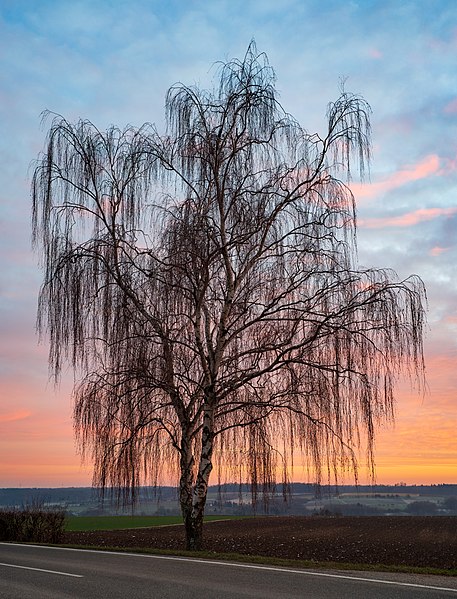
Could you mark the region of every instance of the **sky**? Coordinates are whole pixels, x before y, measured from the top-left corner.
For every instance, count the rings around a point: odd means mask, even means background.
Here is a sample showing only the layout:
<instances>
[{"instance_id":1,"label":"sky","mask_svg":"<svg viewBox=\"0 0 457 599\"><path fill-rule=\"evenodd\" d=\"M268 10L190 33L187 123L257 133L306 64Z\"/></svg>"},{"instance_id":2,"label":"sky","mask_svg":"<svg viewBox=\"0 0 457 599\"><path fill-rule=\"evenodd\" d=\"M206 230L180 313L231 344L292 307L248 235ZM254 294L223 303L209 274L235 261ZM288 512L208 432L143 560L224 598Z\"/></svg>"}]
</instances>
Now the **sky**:
<instances>
[{"instance_id":1,"label":"sky","mask_svg":"<svg viewBox=\"0 0 457 599\"><path fill-rule=\"evenodd\" d=\"M324 133L326 105L337 98L341 80L348 91L362 95L372 106L373 156L370 179L352 186L357 202L359 265L394 268L400 278L417 273L427 286L429 309L425 345L428 391L422 396L402 382L397 391L396 424L379 431L376 451L378 483L440 484L457 482L457 3L453 0L344 0L201 0L97 0L0 0L0 487L81 486L91 484L91 463L81 464L72 429L72 372L66 371L57 390L49 379L46 341L39 345L35 330L37 296L42 277L37 256L31 252L30 182L34 161L43 148L46 131L40 116L45 109L57 112L71 121L88 118L100 128L153 122L162 128L166 90L177 81L209 88L217 71L215 62L243 56L251 39L267 54L276 74L281 103L308 131ZM305 472L295 471L295 480L306 480Z\"/></svg>"}]
</instances>

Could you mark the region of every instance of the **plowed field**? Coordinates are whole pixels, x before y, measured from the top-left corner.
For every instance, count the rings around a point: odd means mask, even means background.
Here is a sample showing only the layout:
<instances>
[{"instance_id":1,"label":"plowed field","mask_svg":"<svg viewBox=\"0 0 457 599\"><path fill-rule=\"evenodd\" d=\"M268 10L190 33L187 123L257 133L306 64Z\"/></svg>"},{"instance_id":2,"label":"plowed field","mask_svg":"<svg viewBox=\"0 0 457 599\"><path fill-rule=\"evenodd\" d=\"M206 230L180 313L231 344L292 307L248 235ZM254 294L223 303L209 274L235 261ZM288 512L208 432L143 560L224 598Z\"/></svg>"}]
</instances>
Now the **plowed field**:
<instances>
[{"instance_id":1,"label":"plowed field","mask_svg":"<svg viewBox=\"0 0 457 599\"><path fill-rule=\"evenodd\" d=\"M457 569L457 517L448 516L412 517L264 517L207 523L204 529L204 547L206 551L306 560L432 567L447 569ZM184 548L184 530L182 526L167 526L163 527L110 531L66 532L63 542L67 544L93 545L111 547L172 549L177 550Z\"/></svg>"}]
</instances>

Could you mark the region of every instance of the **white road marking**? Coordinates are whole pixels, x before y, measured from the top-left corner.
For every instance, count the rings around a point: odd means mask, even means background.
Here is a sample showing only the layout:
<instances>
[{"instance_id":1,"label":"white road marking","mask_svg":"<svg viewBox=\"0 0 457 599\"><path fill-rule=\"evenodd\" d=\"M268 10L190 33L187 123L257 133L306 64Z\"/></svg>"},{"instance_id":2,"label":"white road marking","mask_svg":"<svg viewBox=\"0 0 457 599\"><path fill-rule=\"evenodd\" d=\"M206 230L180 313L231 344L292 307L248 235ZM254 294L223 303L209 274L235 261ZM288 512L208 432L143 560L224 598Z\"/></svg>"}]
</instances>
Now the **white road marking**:
<instances>
[{"instance_id":1,"label":"white road marking","mask_svg":"<svg viewBox=\"0 0 457 599\"><path fill-rule=\"evenodd\" d=\"M85 576L75 574L58 571L56 571L45 569L30 567L20 565L5 563L0 563L0 566L29 570L41 572L54 574L67 576L74 577L82 578Z\"/></svg>"},{"instance_id":2,"label":"white road marking","mask_svg":"<svg viewBox=\"0 0 457 599\"><path fill-rule=\"evenodd\" d=\"M319 572L303 569L293 569L282 567L278 567L223 561L209 560L202 558L191 558L179 556L172 556L134 553L100 550L80 549L74 548L14 543L6 543L0 542L0 545L38 548L55 550L103 554L112 556L116 555L152 559L159 559L173 561L180 561L194 563L200 563L216 565L220 566L262 570L297 574L308 576L350 580L388 585L410 587L431 590L457 593L457 588L443 587L413 583L403 582L373 578L368 578L357 576Z\"/></svg>"},{"instance_id":3,"label":"white road marking","mask_svg":"<svg viewBox=\"0 0 457 599\"><path fill-rule=\"evenodd\" d=\"M159 559L169 559L217 565L233 567L239 567L249 569L256 569L290 573L313 576L361 581L364 582L372 582L390 585L412 587L433 590L449 591L457 594L457 589L425 585L414 583L408 583L372 578L368 578L346 575L334 574L278 567L265 566L232 562L213 561L204 559L197 559L181 557L161 556L147 556ZM122 555L130 555L126 553Z\"/></svg>"}]
</instances>

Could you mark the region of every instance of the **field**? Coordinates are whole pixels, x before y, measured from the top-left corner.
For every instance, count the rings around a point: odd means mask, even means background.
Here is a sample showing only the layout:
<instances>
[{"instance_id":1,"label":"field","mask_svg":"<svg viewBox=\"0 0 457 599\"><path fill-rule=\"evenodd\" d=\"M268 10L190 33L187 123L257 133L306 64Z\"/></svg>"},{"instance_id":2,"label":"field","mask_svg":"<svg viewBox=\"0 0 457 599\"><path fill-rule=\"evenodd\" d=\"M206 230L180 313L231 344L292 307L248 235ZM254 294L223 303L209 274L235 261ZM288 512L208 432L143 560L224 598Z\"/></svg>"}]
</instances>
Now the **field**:
<instances>
[{"instance_id":1,"label":"field","mask_svg":"<svg viewBox=\"0 0 457 599\"><path fill-rule=\"evenodd\" d=\"M114 530L131 529L182 524L182 518L179 516L81 516L77 517L68 517L66 531L103 531ZM207 516L204 521L220 520L223 519L230 519L230 516Z\"/></svg>"},{"instance_id":2,"label":"field","mask_svg":"<svg viewBox=\"0 0 457 599\"><path fill-rule=\"evenodd\" d=\"M457 516L325 517L279 516L208 522L204 530L204 545L207 553L227 553L293 560L395 566L435 568L457 574ZM184 531L182 526L164 526L158 527L103 531L67 531L63 540L64 544L107 547L167 550L178 551L184 548Z\"/></svg>"}]
</instances>

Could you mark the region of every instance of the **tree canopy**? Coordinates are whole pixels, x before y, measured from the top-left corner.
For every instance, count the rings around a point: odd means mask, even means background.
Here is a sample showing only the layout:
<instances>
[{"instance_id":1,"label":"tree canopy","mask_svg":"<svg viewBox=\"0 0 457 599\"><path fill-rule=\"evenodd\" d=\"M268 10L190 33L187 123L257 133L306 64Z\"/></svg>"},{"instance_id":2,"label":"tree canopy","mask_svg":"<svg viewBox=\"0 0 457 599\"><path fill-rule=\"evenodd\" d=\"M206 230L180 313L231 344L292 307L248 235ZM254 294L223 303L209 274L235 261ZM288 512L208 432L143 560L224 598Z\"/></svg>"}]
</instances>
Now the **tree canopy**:
<instances>
[{"instance_id":1,"label":"tree canopy","mask_svg":"<svg viewBox=\"0 0 457 599\"><path fill-rule=\"evenodd\" d=\"M295 454L303 454L317 481L357 467L356 450L365 439L370 464L376 427L393 416L395 384L402 373L422 381L425 287L416 275L400 282L391 270L362 269L357 265L355 201L348 184L353 163L362 176L370 160L370 108L364 99L342 89L339 98L327 106L328 127L323 135L310 134L279 104L272 67L252 42L244 58L220 65L218 85L209 91L180 84L171 87L166 98L166 131L162 135L152 124L102 131L85 119L72 124L60 115L51 114L45 152L39 158L32 181L34 243L40 248L44 266L44 280L39 299L38 330L49 335L51 368L56 378L67 361L76 369L74 425L83 450L89 451L94 463L94 485L133 492L142 482L156 482L170 471L179 473L179 493L189 547L199 547L208 480L214 466L227 477L250 481L254 489L269 489L279 475L287 483Z\"/></svg>"}]
</instances>

